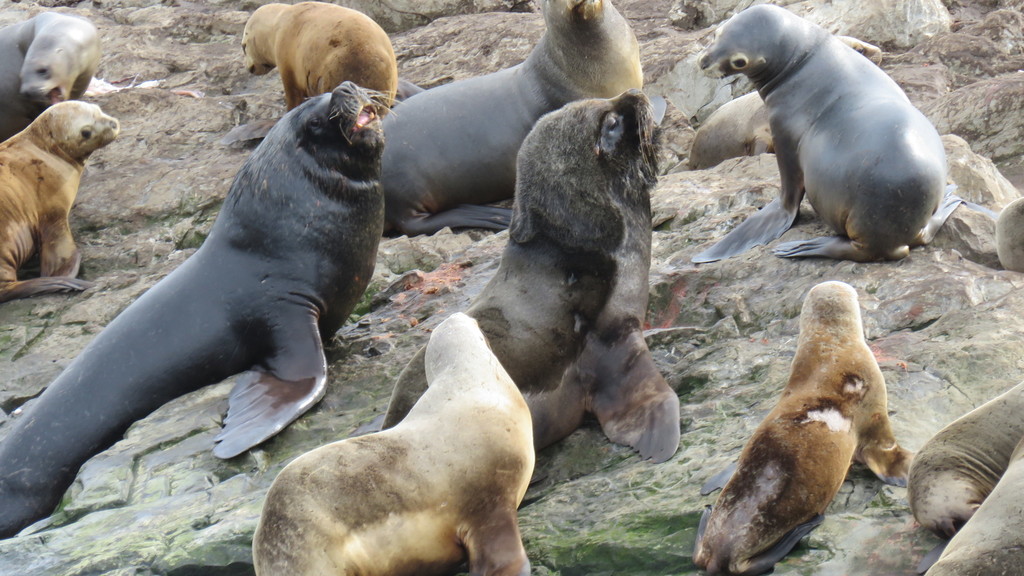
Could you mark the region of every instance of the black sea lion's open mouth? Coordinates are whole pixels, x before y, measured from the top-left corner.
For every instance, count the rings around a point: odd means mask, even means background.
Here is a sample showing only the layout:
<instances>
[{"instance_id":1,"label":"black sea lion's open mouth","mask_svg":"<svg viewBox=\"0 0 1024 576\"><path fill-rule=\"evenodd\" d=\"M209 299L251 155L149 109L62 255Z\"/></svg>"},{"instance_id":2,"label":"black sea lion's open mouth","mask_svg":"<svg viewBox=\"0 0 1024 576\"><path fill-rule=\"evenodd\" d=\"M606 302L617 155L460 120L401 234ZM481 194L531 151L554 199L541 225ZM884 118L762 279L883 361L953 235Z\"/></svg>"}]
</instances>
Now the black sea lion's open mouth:
<instances>
[{"instance_id":1,"label":"black sea lion's open mouth","mask_svg":"<svg viewBox=\"0 0 1024 576\"><path fill-rule=\"evenodd\" d=\"M368 129L380 129L379 120L383 106L377 94L373 91L362 88L351 82L346 81L332 91L330 105L329 118L336 121L341 132L348 139Z\"/></svg>"}]
</instances>

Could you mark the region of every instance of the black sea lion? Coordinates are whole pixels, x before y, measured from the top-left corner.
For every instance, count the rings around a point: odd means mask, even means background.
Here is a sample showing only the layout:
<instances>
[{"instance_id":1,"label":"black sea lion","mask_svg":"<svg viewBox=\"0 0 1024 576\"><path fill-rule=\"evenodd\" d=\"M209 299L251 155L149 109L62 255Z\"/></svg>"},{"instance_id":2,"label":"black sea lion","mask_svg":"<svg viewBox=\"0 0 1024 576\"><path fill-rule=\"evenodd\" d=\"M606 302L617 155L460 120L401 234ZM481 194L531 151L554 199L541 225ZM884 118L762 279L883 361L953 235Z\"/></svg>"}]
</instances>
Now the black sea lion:
<instances>
[{"instance_id":1,"label":"black sea lion","mask_svg":"<svg viewBox=\"0 0 1024 576\"><path fill-rule=\"evenodd\" d=\"M524 63L489 75L464 80L426 90L402 102L399 113L388 116L383 123L389 141L382 163L382 182L386 196L386 230L409 235L433 233L445 227L506 228L509 216L508 209L474 206L512 197L515 187L517 151L537 119L573 100L591 97L610 98L632 88L641 88L643 80L638 44L628 23L608 0L545 0L542 5L547 31Z\"/></svg>"},{"instance_id":2,"label":"black sea lion","mask_svg":"<svg viewBox=\"0 0 1024 576\"><path fill-rule=\"evenodd\" d=\"M773 251L781 257L818 256L859 261L904 258L911 247L928 243L961 199L945 193L946 163L944 148L935 127L912 105L898 85L880 69L825 30L777 6L757 5L738 13L721 26L699 61L701 69L727 75L745 73L757 88L767 108L781 179L781 196L744 221L717 244L693 258L693 262L709 262L732 256L781 236L794 222L805 191L816 213L840 235L783 244Z\"/></svg>"},{"instance_id":3,"label":"black sea lion","mask_svg":"<svg viewBox=\"0 0 1024 576\"><path fill-rule=\"evenodd\" d=\"M470 574L497 576L530 576L530 567L519 533L516 511L527 489L535 465L530 414L522 395L492 352L474 320L458 312L439 325L427 343L425 364L429 387L401 423L390 430L333 443L308 452L286 466L271 485L253 541L253 560L258 576L312 575L410 576L452 574L467 559Z\"/></svg>"},{"instance_id":4,"label":"black sea lion","mask_svg":"<svg viewBox=\"0 0 1024 576\"><path fill-rule=\"evenodd\" d=\"M766 416L742 451L737 467L714 507L707 510L699 525L694 558L695 564L713 574L753 575L767 572L792 549L795 544L821 522L825 510L838 491L853 460L866 464L880 479L891 484L904 485L913 454L897 445L888 420L886 385L874 357L866 343L856 291L845 283L830 281L813 287L803 303L800 319L800 333L788 383L776 407Z\"/></svg>"},{"instance_id":5,"label":"black sea lion","mask_svg":"<svg viewBox=\"0 0 1024 576\"><path fill-rule=\"evenodd\" d=\"M75 199L86 159L96 150L113 141L120 131L117 120L103 113L97 105L80 102L62 102L47 109L24 130L0 144L0 302L41 294L82 290L91 287L91 283L76 279L81 259L70 230L68 216ZM17 281L17 270L37 251L40 258L41 278Z\"/></svg>"},{"instance_id":6,"label":"black sea lion","mask_svg":"<svg viewBox=\"0 0 1024 576\"><path fill-rule=\"evenodd\" d=\"M84 461L119 439L130 424L172 399L245 370L231 394L228 413L214 453L221 458L233 457L275 434L321 399L326 386L326 364L322 344L345 320L371 278L383 222L383 198L378 179L383 137L376 115L377 106L359 87L347 82L331 93L311 100L285 115L240 169L207 240L195 254L115 318L21 416L0 445L0 537L10 535L52 510Z\"/></svg>"},{"instance_id":7,"label":"black sea lion","mask_svg":"<svg viewBox=\"0 0 1024 576\"><path fill-rule=\"evenodd\" d=\"M306 99L329 91L344 81L351 81L365 88L381 92L386 96L384 103L389 107L395 98L398 73L396 59L390 39L385 31L373 20L359 11L323 2L302 2L292 5L273 3L261 6L251 15L243 31L242 44L246 66L251 73L262 75L277 67L281 76L288 110L293 109Z\"/></svg>"},{"instance_id":8,"label":"black sea lion","mask_svg":"<svg viewBox=\"0 0 1024 576\"><path fill-rule=\"evenodd\" d=\"M990 494L960 531L951 539L939 559L927 572L927 576L1007 576L1021 574L1024 567L1024 440L1020 441L1010 459L1009 466Z\"/></svg>"},{"instance_id":9,"label":"black sea lion","mask_svg":"<svg viewBox=\"0 0 1024 576\"><path fill-rule=\"evenodd\" d=\"M519 153L516 190L509 241L496 274L469 308L468 314L476 318L496 354L525 395L533 417L535 445L539 450L568 435L578 427L586 410L595 413L609 439L638 449L642 457L662 462L673 455L679 443L679 400L657 370L642 335L642 322L646 312L651 242L650 191L656 181L656 149L651 105L641 92L632 90L614 99L577 101L543 117L524 142ZM426 386L421 350L398 378L384 426L397 425Z\"/></svg>"},{"instance_id":10,"label":"black sea lion","mask_svg":"<svg viewBox=\"0 0 1024 576\"><path fill-rule=\"evenodd\" d=\"M0 29L0 102L4 102L0 117L0 142L22 130L47 107L58 102L78 98L85 92L98 66L100 55L99 37L95 27L86 19L53 12L45 12L23 22Z\"/></svg>"}]
</instances>

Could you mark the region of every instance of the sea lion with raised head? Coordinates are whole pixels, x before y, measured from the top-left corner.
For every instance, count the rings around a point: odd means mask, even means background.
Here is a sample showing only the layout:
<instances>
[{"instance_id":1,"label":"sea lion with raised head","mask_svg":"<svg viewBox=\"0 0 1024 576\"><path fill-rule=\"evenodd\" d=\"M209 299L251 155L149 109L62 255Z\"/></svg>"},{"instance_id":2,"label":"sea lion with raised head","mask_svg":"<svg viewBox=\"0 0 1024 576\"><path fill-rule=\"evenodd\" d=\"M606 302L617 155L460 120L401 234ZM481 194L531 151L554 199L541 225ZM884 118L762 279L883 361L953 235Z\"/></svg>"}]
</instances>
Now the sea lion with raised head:
<instances>
[{"instance_id":1,"label":"sea lion with raised head","mask_svg":"<svg viewBox=\"0 0 1024 576\"><path fill-rule=\"evenodd\" d=\"M650 192L656 181L656 146L652 108L643 93L633 89L613 99L577 101L543 117L526 138L519 153L515 198L509 240L496 273L466 312L478 321L494 352L524 394L533 419L535 445L539 450L570 434L579 426L586 411L594 413L610 440L633 447L642 457L661 462L674 455L679 443L679 399L657 370L641 333L647 305L651 242ZM426 387L422 350L399 376L383 426L398 424Z\"/></svg>"},{"instance_id":2,"label":"sea lion with raised head","mask_svg":"<svg viewBox=\"0 0 1024 576\"><path fill-rule=\"evenodd\" d=\"M780 244L773 251L778 257L825 257L858 261L893 260L905 257L911 246L927 244L961 201L946 188L946 156L936 128L910 102L898 85L883 71L823 29L776 5L755 5L733 16L716 31L715 38L699 59L700 69L726 76L739 73L749 76L766 105L781 179L781 196L745 220L718 243L694 257L693 262L709 262L732 256L779 237L793 225L805 192L815 212L837 232L836 236Z\"/></svg>"},{"instance_id":3,"label":"sea lion with raised head","mask_svg":"<svg viewBox=\"0 0 1024 576\"><path fill-rule=\"evenodd\" d=\"M516 155L524 139L541 115L581 98L611 98L631 88L642 88L643 78L637 41L627 21L608 0L545 0L542 5L547 31L524 63L489 75L458 81L418 93L401 103L400 112L386 117L384 124L389 143L382 163L382 182L386 196L386 230L402 234L431 234L445 227L475 227L503 230L508 224L509 210L477 205L511 198L515 189Z\"/></svg>"},{"instance_id":4,"label":"sea lion with raised head","mask_svg":"<svg viewBox=\"0 0 1024 576\"><path fill-rule=\"evenodd\" d=\"M302 2L292 5L274 3L262 5L250 17L243 30L242 45L246 67L251 73L261 75L277 67L282 81L287 108L291 110L307 99L330 91L344 81L350 81L366 89L374 90L385 95L383 103L389 107L395 98L398 72L396 59L390 39L385 31L369 17L356 10L323 2Z\"/></svg>"},{"instance_id":5,"label":"sea lion with raised head","mask_svg":"<svg viewBox=\"0 0 1024 576\"><path fill-rule=\"evenodd\" d=\"M222 458L234 457L277 433L322 398L326 384L326 362L322 344L346 319L370 280L383 223L383 197L378 179L383 137L377 115L382 106L356 85L345 83L329 94L314 98L285 115L241 168L206 241L197 252L118 315L21 416L8 423L10 431L0 445L0 537L7 537L54 509L84 461L117 441L131 424L172 399L244 371L231 394L228 413L213 453Z\"/></svg>"},{"instance_id":6,"label":"sea lion with raised head","mask_svg":"<svg viewBox=\"0 0 1024 576\"><path fill-rule=\"evenodd\" d=\"M87 19L53 12L44 12L24 21L0 29L0 102L4 103L0 116L0 142L21 131L47 107L61 101L77 99L85 92L98 66L100 57L100 40L96 29Z\"/></svg>"},{"instance_id":7,"label":"sea lion with raised head","mask_svg":"<svg viewBox=\"0 0 1024 576\"><path fill-rule=\"evenodd\" d=\"M68 221L70 210L77 194L85 161L96 150L112 142L119 133L119 123L94 104L74 101L59 103L47 109L24 130L0 144L0 224L0 302L42 294L84 290L93 284L76 278L82 257L75 244ZM17 269L37 252L40 260L40 277L18 281Z\"/></svg>"},{"instance_id":8,"label":"sea lion with raised head","mask_svg":"<svg viewBox=\"0 0 1024 576\"><path fill-rule=\"evenodd\" d=\"M766 416L742 450L737 467L714 506L707 509L699 524L693 562L710 574L756 575L770 571L802 537L821 523L825 510L840 488L852 461L864 463L885 483L905 485L912 454L898 445L889 424L885 380L865 340L857 293L850 285L830 280L811 289L802 306L798 342L788 382L776 407Z\"/></svg>"},{"instance_id":9,"label":"sea lion with raised head","mask_svg":"<svg viewBox=\"0 0 1024 576\"><path fill-rule=\"evenodd\" d=\"M258 576L313 575L411 576L451 574L467 560L470 574L501 576L529 576L530 568L518 530L517 509L529 485L535 461L529 409L514 382L492 353L475 320L459 312L442 322L431 335L424 358L429 387L398 426L378 433L339 441L305 453L283 469L269 490L253 541L254 566Z\"/></svg>"}]
</instances>

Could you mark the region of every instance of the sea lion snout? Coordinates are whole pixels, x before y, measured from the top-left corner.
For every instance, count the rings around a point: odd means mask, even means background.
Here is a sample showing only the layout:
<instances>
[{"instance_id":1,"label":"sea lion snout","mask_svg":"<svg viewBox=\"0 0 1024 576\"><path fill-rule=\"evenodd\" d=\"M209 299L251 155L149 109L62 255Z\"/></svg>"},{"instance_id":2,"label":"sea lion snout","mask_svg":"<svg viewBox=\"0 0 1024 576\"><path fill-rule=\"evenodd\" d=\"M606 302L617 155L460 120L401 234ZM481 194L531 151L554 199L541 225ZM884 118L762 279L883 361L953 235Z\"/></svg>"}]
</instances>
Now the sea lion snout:
<instances>
[{"instance_id":1,"label":"sea lion snout","mask_svg":"<svg viewBox=\"0 0 1024 576\"><path fill-rule=\"evenodd\" d=\"M374 93L361 87L350 81L345 81L332 91L329 112L329 118L338 119L340 128L344 134L349 135L363 130L371 126L380 131L379 113L380 105L374 97Z\"/></svg>"}]
</instances>

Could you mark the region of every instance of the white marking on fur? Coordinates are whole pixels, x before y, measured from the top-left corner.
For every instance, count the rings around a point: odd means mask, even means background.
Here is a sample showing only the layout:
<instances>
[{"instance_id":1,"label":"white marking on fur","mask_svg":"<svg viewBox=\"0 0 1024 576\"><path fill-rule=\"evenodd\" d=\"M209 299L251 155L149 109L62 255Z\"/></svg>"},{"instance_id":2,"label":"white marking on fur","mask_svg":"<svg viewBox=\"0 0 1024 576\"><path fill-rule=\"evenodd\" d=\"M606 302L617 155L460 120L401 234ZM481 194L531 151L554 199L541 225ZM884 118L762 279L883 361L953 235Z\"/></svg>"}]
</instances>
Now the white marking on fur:
<instances>
[{"instance_id":1,"label":"white marking on fur","mask_svg":"<svg viewBox=\"0 0 1024 576\"><path fill-rule=\"evenodd\" d=\"M813 422L813 421L825 423L832 432L848 432L851 428L852 422L837 410L833 408L809 411L803 423Z\"/></svg>"},{"instance_id":2,"label":"white marking on fur","mask_svg":"<svg viewBox=\"0 0 1024 576\"><path fill-rule=\"evenodd\" d=\"M865 384L863 380L857 377L851 377L845 384L843 389L844 393L849 394L858 393L863 391Z\"/></svg>"}]
</instances>

